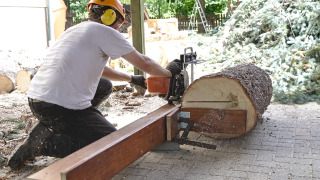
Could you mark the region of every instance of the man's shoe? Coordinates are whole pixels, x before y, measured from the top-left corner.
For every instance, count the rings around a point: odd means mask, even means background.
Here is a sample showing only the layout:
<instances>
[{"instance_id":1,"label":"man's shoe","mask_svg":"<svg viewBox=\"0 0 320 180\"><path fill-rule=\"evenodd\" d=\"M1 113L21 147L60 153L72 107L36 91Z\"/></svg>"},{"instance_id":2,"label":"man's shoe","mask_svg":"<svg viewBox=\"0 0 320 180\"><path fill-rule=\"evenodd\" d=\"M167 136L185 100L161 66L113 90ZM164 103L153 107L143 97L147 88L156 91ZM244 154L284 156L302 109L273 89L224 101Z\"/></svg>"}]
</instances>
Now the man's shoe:
<instances>
[{"instance_id":1,"label":"man's shoe","mask_svg":"<svg viewBox=\"0 0 320 180\"><path fill-rule=\"evenodd\" d=\"M17 169L21 168L24 164L25 161L34 158L40 154L44 146L44 143L46 139L52 135L52 132L45 126L40 122L31 130L31 131L28 138L19 146L15 149L10 157L9 156L8 166L12 168L13 169Z\"/></svg>"}]
</instances>

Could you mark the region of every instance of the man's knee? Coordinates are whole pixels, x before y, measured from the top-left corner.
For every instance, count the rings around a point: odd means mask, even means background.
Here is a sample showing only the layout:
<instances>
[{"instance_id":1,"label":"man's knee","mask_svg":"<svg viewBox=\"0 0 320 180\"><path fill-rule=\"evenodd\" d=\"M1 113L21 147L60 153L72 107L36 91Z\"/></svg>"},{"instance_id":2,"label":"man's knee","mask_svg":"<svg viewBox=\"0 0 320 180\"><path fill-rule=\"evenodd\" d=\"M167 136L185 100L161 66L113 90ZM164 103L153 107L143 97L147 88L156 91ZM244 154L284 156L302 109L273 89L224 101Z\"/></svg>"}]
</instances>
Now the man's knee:
<instances>
[{"instance_id":1,"label":"man's knee","mask_svg":"<svg viewBox=\"0 0 320 180\"><path fill-rule=\"evenodd\" d=\"M110 80L103 78L101 78L99 84L98 83L98 88L97 92L98 90L103 92L100 92L106 95L108 95L112 93L112 82Z\"/></svg>"},{"instance_id":2,"label":"man's knee","mask_svg":"<svg viewBox=\"0 0 320 180\"><path fill-rule=\"evenodd\" d=\"M112 92L112 84L110 80L103 78L101 78L98 85L95 96L91 102L92 106L96 108L105 100L109 97Z\"/></svg>"}]
</instances>

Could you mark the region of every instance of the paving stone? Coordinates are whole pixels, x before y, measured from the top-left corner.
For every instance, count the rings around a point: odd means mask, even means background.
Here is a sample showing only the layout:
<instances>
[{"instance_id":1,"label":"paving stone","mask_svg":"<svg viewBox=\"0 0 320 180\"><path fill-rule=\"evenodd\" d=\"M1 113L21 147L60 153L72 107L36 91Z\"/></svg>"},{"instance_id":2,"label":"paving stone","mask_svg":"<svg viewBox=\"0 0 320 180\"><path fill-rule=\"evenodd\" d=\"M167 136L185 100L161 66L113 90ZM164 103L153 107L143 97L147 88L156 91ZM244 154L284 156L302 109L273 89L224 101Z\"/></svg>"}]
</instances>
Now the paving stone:
<instances>
[{"instance_id":1,"label":"paving stone","mask_svg":"<svg viewBox=\"0 0 320 180\"><path fill-rule=\"evenodd\" d=\"M166 179L185 179L185 178L187 174L190 170L192 168L192 164L188 163L186 163L184 164L174 165L171 169L171 171L167 174Z\"/></svg>"},{"instance_id":2,"label":"paving stone","mask_svg":"<svg viewBox=\"0 0 320 180\"><path fill-rule=\"evenodd\" d=\"M312 174L312 167L309 163L309 165L301 164L293 164L292 166L292 170L291 174L294 176L311 176Z\"/></svg>"},{"instance_id":3,"label":"paving stone","mask_svg":"<svg viewBox=\"0 0 320 180\"><path fill-rule=\"evenodd\" d=\"M145 179L156 180L161 180L165 179L170 171L171 170L159 170L158 169L151 171L145 178Z\"/></svg>"},{"instance_id":4,"label":"paving stone","mask_svg":"<svg viewBox=\"0 0 320 180\"><path fill-rule=\"evenodd\" d=\"M274 152L272 151L265 151L261 150L260 152L259 150L257 157L257 161L268 161L273 160L274 156Z\"/></svg>"},{"instance_id":5,"label":"paving stone","mask_svg":"<svg viewBox=\"0 0 320 180\"><path fill-rule=\"evenodd\" d=\"M313 180L314 178L310 176L293 176L292 175L291 180Z\"/></svg>"},{"instance_id":6,"label":"paving stone","mask_svg":"<svg viewBox=\"0 0 320 180\"><path fill-rule=\"evenodd\" d=\"M269 175L267 174L259 173L255 173L249 172L248 174L248 178L246 179L251 180L264 180L268 179Z\"/></svg>"},{"instance_id":7,"label":"paving stone","mask_svg":"<svg viewBox=\"0 0 320 180\"><path fill-rule=\"evenodd\" d=\"M178 143L169 141L165 141L167 142L164 142L153 149L151 150L154 151L178 151L180 149L180 145Z\"/></svg>"},{"instance_id":8,"label":"paving stone","mask_svg":"<svg viewBox=\"0 0 320 180\"><path fill-rule=\"evenodd\" d=\"M200 174L192 174L188 173L185 178L185 180L200 180L198 179L205 180L225 180L225 177L223 176L208 175Z\"/></svg>"},{"instance_id":9,"label":"paving stone","mask_svg":"<svg viewBox=\"0 0 320 180\"><path fill-rule=\"evenodd\" d=\"M281 167L281 168L279 167L275 167L277 168L272 168L270 175L270 179L276 180L283 179L288 179L288 178L290 175L290 167L286 168Z\"/></svg>"},{"instance_id":10,"label":"paving stone","mask_svg":"<svg viewBox=\"0 0 320 180\"><path fill-rule=\"evenodd\" d=\"M139 167L146 169L154 170L169 171L172 167L174 165L169 164L171 165L165 164L156 163L148 162L141 162L139 165Z\"/></svg>"},{"instance_id":11,"label":"paving stone","mask_svg":"<svg viewBox=\"0 0 320 180\"><path fill-rule=\"evenodd\" d=\"M246 179L248 176L248 172L246 171L229 170L228 171L225 175L224 173L224 176L236 178L241 178Z\"/></svg>"}]
</instances>

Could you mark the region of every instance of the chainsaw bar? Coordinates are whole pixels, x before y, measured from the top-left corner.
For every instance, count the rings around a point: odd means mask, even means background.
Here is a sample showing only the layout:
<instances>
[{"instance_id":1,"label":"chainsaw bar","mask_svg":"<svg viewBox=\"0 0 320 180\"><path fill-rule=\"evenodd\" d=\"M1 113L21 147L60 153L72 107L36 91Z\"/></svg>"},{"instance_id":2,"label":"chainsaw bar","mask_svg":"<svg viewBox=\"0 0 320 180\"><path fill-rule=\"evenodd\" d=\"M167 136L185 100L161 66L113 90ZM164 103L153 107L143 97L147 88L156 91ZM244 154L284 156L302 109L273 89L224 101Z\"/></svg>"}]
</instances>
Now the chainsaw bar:
<instances>
[{"instance_id":1,"label":"chainsaw bar","mask_svg":"<svg viewBox=\"0 0 320 180\"><path fill-rule=\"evenodd\" d=\"M213 145L199 142L187 140L180 139L176 139L178 140L174 141L182 145L186 144L187 145L195 146L204 148L208 149L212 149L214 150L216 149L216 145Z\"/></svg>"}]
</instances>

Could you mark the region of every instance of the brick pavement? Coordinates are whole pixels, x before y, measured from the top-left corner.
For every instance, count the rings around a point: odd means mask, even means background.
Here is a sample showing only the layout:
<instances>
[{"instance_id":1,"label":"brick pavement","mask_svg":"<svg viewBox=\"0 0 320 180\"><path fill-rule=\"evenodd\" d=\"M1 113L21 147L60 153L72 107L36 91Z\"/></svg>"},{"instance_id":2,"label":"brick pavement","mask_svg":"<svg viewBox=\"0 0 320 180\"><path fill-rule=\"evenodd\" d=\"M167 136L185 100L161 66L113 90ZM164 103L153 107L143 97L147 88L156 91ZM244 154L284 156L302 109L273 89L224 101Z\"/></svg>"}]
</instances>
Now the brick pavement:
<instances>
[{"instance_id":1,"label":"brick pavement","mask_svg":"<svg viewBox=\"0 0 320 180\"><path fill-rule=\"evenodd\" d=\"M305 180L312 179L320 179L320 105L315 103L309 103L305 105L287 105L271 104L263 116L263 120L259 122L255 129L244 137L228 140L217 140L199 135L195 133L191 134L190 139L217 145L217 149L213 150L196 147L181 145L179 150L173 151L153 151L149 152L122 171L112 179L117 180L123 179L132 180L150 179L155 180L171 179L174 180L208 180L249 179L258 180L273 179L271 180L293 179Z\"/></svg>"}]
</instances>

